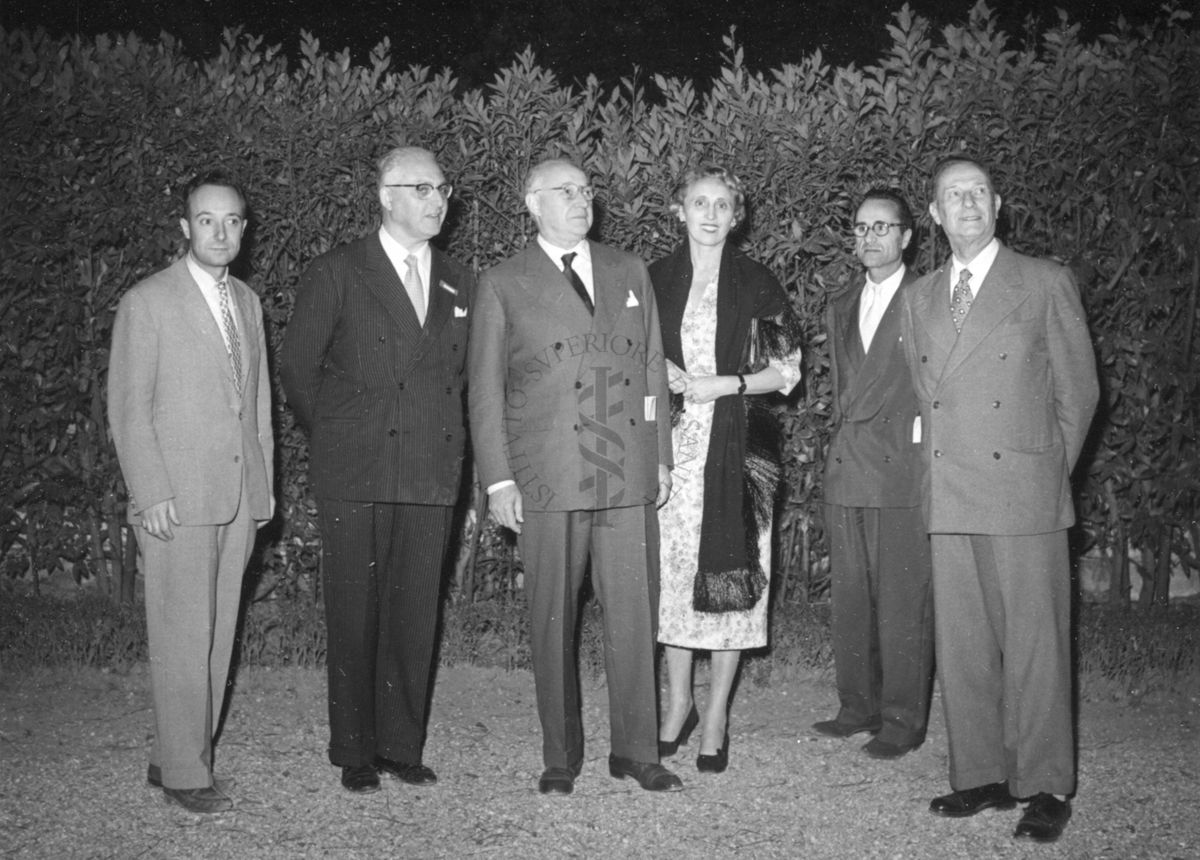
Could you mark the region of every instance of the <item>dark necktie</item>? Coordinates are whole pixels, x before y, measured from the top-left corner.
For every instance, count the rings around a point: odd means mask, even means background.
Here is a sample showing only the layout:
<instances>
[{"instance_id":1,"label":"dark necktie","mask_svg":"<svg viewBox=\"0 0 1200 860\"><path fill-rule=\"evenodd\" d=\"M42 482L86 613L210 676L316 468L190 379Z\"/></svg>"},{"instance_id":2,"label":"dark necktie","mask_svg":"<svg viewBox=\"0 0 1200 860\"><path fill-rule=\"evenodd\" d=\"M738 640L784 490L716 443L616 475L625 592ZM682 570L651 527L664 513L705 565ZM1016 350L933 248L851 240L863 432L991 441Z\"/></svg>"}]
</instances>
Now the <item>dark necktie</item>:
<instances>
[{"instance_id":1,"label":"dark necktie","mask_svg":"<svg viewBox=\"0 0 1200 860\"><path fill-rule=\"evenodd\" d=\"M589 313L594 315L594 304L584 284L579 276L572 268L572 261L577 255L575 252L562 255L563 269L564 273L576 293L584 303Z\"/></svg>"},{"instance_id":2,"label":"dark necktie","mask_svg":"<svg viewBox=\"0 0 1200 860\"><path fill-rule=\"evenodd\" d=\"M971 272L964 268L960 273L960 277L954 288L950 306L953 323L957 332L961 332L962 327L972 302L970 284Z\"/></svg>"},{"instance_id":3,"label":"dark necktie","mask_svg":"<svg viewBox=\"0 0 1200 860\"><path fill-rule=\"evenodd\" d=\"M232 313L231 302L228 286L226 280L221 280L216 283L219 295L219 303L222 321L222 326L225 332L229 355L234 375L236 390L241 394L243 383L243 374L240 338Z\"/></svg>"}]
</instances>

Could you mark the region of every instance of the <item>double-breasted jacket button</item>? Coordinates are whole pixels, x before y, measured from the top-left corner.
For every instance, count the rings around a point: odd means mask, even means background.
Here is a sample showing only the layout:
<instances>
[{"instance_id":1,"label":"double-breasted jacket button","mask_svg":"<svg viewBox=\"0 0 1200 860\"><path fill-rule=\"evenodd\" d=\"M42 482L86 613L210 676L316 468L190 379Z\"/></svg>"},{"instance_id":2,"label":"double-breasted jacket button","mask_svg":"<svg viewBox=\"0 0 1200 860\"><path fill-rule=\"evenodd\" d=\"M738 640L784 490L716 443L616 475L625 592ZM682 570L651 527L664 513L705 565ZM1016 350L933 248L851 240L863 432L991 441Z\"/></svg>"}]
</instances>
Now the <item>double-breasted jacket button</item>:
<instances>
[{"instance_id":1,"label":"double-breasted jacket button","mask_svg":"<svg viewBox=\"0 0 1200 860\"><path fill-rule=\"evenodd\" d=\"M636 426L636 422L634 418L630 418L628 423L632 426Z\"/></svg>"},{"instance_id":2,"label":"double-breasted jacket button","mask_svg":"<svg viewBox=\"0 0 1200 860\"><path fill-rule=\"evenodd\" d=\"M554 345L554 349L557 351L561 351L563 348L563 344L560 342L556 342Z\"/></svg>"},{"instance_id":3,"label":"double-breasted jacket button","mask_svg":"<svg viewBox=\"0 0 1200 860\"><path fill-rule=\"evenodd\" d=\"M235 455L233 459L234 463L240 463L241 459L240 455Z\"/></svg>"},{"instance_id":4,"label":"double-breasted jacket button","mask_svg":"<svg viewBox=\"0 0 1200 860\"><path fill-rule=\"evenodd\" d=\"M405 389L405 383L402 381L398 383L398 387L401 391Z\"/></svg>"},{"instance_id":5,"label":"double-breasted jacket button","mask_svg":"<svg viewBox=\"0 0 1200 860\"><path fill-rule=\"evenodd\" d=\"M453 388L449 386L448 385L445 389L445 393L449 395L453 393Z\"/></svg>"},{"instance_id":6,"label":"double-breasted jacket button","mask_svg":"<svg viewBox=\"0 0 1200 860\"><path fill-rule=\"evenodd\" d=\"M942 451L941 453L940 449L936 449L933 453L934 457L936 457L940 458L942 455Z\"/></svg>"},{"instance_id":7,"label":"double-breasted jacket button","mask_svg":"<svg viewBox=\"0 0 1200 860\"><path fill-rule=\"evenodd\" d=\"M388 431L388 435L391 437L395 437L396 436L398 431L394 428L390 428Z\"/></svg>"},{"instance_id":8,"label":"double-breasted jacket button","mask_svg":"<svg viewBox=\"0 0 1200 860\"><path fill-rule=\"evenodd\" d=\"M1000 353L998 357L1002 361L1007 359L1007 353Z\"/></svg>"},{"instance_id":9,"label":"double-breasted jacket button","mask_svg":"<svg viewBox=\"0 0 1200 860\"><path fill-rule=\"evenodd\" d=\"M926 363L928 362L928 358L926 355L922 355L920 359L921 363Z\"/></svg>"},{"instance_id":10,"label":"double-breasted jacket button","mask_svg":"<svg viewBox=\"0 0 1200 860\"><path fill-rule=\"evenodd\" d=\"M452 441L454 437L453 438L453 434L446 434L445 436L445 440L448 441Z\"/></svg>"},{"instance_id":11,"label":"double-breasted jacket button","mask_svg":"<svg viewBox=\"0 0 1200 860\"><path fill-rule=\"evenodd\" d=\"M940 401L934 400L931 405L931 408L936 410L940 408Z\"/></svg>"},{"instance_id":12,"label":"double-breasted jacket button","mask_svg":"<svg viewBox=\"0 0 1200 860\"><path fill-rule=\"evenodd\" d=\"M996 461L997 460L1001 459L1001 455L1000 452L993 452L993 457Z\"/></svg>"},{"instance_id":13,"label":"double-breasted jacket button","mask_svg":"<svg viewBox=\"0 0 1200 860\"><path fill-rule=\"evenodd\" d=\"M577 432L581 431L581 426L577 423L573 425L573 429Z\"/></svg>"},{"instance_id":14,"label":"double-breasted jacket button","mask_svg":"<svg viewBox=\"0 0 1200 860\"><path fill-rule=\"evenodd\" d=\"M843 460L840 456L834 458L836 463L838 464L842 464Z\"/></svg>"},{"instance_id":15,"label":"double-breasted jacket button","mask_svg":"<svg viewBox=\"0 0 1200 860\"><path fill-rule=\"evenodd\" d=\"M892 459L889 455L885 455L883 459L885 463L889 463L893 460Z\"/></svg>"},{"instance_id":16,"label":"double-breasted jacket button","mask_svg":"<svg viewBox=\"0 0 1200 860\"><path fill-rule=\"evenodd\" d=\"M992 407L995 409L999 409L1001 404L1002 403L998 400L994 401L993 400Z\"/></svg>"},{"instance_id":17,"label":"double-breasted jacket button","mask_svg":"<svg viewBox=\"0 0 1200 860\"><path fill-rule=\"evenodd\" d=\"M583 383L581 381L577 380L575 383L574 387L577 389L581 389L583 387Z\"/></svg>"},{"instance_id":18,"label":"double-breasted jacket button","mask_svg":"<svg viewBox=\"0 0 1200 860\"><path fill-rule=\"evenodd\" d=\"M381 335L377 338L380 343L384 343L386 341L386 337L385 335Z\"/></svg>"}]
</instances>

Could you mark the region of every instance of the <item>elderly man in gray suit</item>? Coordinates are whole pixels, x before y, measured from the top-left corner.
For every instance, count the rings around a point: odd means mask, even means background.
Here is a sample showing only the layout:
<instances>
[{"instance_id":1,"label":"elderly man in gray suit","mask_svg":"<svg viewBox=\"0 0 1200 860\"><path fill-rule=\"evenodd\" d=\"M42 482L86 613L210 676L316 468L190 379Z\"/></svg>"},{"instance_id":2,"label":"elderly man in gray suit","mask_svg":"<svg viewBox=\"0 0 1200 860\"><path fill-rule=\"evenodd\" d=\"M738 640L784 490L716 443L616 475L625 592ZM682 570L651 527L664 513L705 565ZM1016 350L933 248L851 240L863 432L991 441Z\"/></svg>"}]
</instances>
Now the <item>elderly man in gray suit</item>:
<instances>
[{"instance_id":1,"label":"elderly man in gray suit","mask_svg":"<svg viewBox=\"0 0 1200 860\"><path fill-rule=\"evenodd\" d=\"M994 238L1001 201L986 167L967 156L951 156L934 171L929 212L948 238L953 257L906 291L902 334L921 410L919 426L926 472L922 502L932 545L937 659L949 736L951 793L931 801L933 814L964 818L991 807L1012 808L1018 798L1030 798L1013 836L1043 842L1056 840L1069 820L1075 781L1070 635L1070 582L1067 530L1075 521L1069 477L1082 449L1099 396L1095 358L1076 284L1067 267L1015 253Z\"/></svg>"},{"instance_id":2,"label":"elderly man in gray suit","mask_svg":"<svg viewBox=\"0 0 1200 860\"><path fill-rule=\"evenodd\" d=\"M869 757L897 759L923 743L927 722L933 662L933 623L929 540L921 521L919 445L911 438L917 403L900 338L902 292L918 278L902 261L913 235L913 218L907 202L893 189L868 190L854 216L855 254L867 272L828 302L827 326L832 382L833 435L826 461L824 483L826 525L830 543L833 642L840 708L836 718L815 723L815 732L844 738L864 731L875 735L862 747Z\"/></svg>"},{"instance_id":3,"label":"elderly man in gray suit","mask_svg":"<svg viewBox=\"0 0 1200 860\"><path fill-rule=\"evenodd\" d=\"M592 224L592 189L584 172L567 160L551 159L533 167L525 182L525 203L539 229L535 242L481 276L469 350L469 400L471 431L478 471L496 521L517 533L531 615L532 650L545 768L537 786L542 793L569 794L582 766L584 750L574 646L578 596L590 558L592 582L603 610L612 748L608 770L615 777L632 776L647 791L679 790L681 781L658 763L654 661L658 590L658 529L656 503L664 503L670 492L671 441L667 409L668 388L656 304L647 269L640 259L586 239Z\"/></svg>"},{"instance_id":4,"label":"elderly man in gray suit","mask_svg":"<svg viewBox=\"0 0 1200 860\"><path fill-rule=\"evenodd\" d=\"M244 574L257 529L273 517L273 440L265 338L258 296L227 270L238 254L247 219L244 194L229 176L216 172L199 176L184 187L181 228L189 246L186 256L136 285L121 298L115 319L108 377L108 416L120 466L129 491L128 516L135 528L143 566L155 732L148 773L149 784L162 788L166 798L192 812L211 813L231 809L230 780L212 775L212 740L223 705Z\"/></svg>"}]
</instances>

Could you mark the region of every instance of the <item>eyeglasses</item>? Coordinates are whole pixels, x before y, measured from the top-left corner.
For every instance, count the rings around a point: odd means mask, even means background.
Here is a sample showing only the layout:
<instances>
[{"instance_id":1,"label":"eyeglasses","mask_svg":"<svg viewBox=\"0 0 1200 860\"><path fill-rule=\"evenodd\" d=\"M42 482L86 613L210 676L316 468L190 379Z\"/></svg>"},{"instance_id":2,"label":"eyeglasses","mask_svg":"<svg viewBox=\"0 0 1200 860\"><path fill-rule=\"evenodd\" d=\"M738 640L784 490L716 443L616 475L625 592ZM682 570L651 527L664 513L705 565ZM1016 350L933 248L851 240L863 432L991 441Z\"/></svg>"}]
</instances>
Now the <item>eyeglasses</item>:
<instances>
[{"instance_id":1,"label":"eyeglasses","mask_svg":"<svg viewBox=\"0 0 1200 860\"><path fill-rule=\"evenodd\" d=\"M532 193L544 191L560 191L569 203L581 197L586 201L593 201L595 194L594 189L589 185L585 185L581 186L574 183L564 183L563 185L557 186L532 189Z\"/></svg>"},{"instance_id":2,"label":"eyeglasses","mask_svg":"<svg viewBox=\"0 0 1200 860\"><path fill-rule=\"evenodd\" d=\"M444 183L436 186L430 183L385 183L383 187L390 188L411 188L415 189L416 196L421 199L428 199L436 189L443 199L448 199L451 195L453 191L453 186L447 183Z\"/></svg>"},{"instance_id":3,"label":"eyeglasses","mask_svg":"<svg viewBox=\"0 0 1200 860\"><path fill-rule=\"evenodd\" d=\"M866 236L869 230L878 236L886 236L892 227L902 227L903 224L896 222L888 222L876 221L870 224L863 222L858 222L854 224L853 229L854 235L861 238Z\"/></svg>"}]
</instances>

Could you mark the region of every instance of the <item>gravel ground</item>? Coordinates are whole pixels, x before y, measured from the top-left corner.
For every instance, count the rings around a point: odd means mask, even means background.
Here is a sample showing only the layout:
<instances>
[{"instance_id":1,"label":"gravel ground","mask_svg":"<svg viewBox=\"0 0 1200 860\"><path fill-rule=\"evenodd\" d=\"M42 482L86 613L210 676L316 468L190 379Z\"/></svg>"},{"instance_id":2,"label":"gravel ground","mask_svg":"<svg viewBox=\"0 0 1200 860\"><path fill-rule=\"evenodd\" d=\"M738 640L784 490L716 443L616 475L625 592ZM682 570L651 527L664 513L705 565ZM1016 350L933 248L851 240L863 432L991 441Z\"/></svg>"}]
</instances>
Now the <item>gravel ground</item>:
<instances>
[{"instance_id":1,"label":"gravel ground","mask_svg":"<svg viewBox=\"0 0 1200 860\"><path fill-rule=\"evenodd\" d=\"M966 858L1200 858L1200 690L1137 700L1086 687L1080 710L1079 790L1064 838L1050 847L1015 842L1011 837L1019 812L990 811L965 820L939 819L926 811L930 798L947 790L946 736L937 700L928 742L899 762L874 762L858 750L864 737L844 741L810 737L807 726L834 713L832 680L823 674L774 679L771 687L742 686L732 709L730 769L720 777L696 773L696 739L668 764L684 779L684 792L659 796L608 776L606 696L601 679L584 683L588 757L572 797L543 797L536 792L541 747L531 674L469 667L442 668L438 678L425 760L439 775L438 785L417 789L385 778L382 792L360 798L343 791L325 758L324 673L314 670L259 670L241 672L218 749L218 773L236 777L235 811L214 816L195 816L169 804L144 781L151 718L145 666L126 674L50 671L0 677L0 855L7 857L365 857Z\"/></svg>"}]
</instances>

